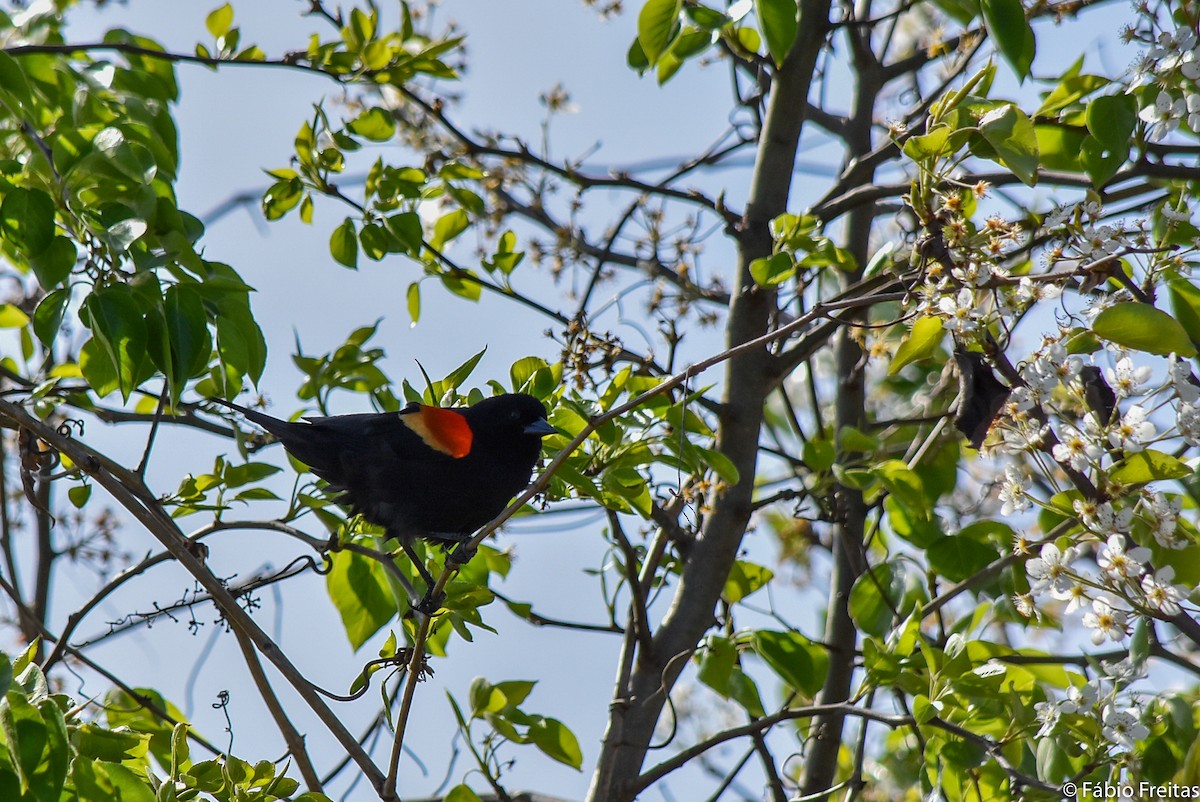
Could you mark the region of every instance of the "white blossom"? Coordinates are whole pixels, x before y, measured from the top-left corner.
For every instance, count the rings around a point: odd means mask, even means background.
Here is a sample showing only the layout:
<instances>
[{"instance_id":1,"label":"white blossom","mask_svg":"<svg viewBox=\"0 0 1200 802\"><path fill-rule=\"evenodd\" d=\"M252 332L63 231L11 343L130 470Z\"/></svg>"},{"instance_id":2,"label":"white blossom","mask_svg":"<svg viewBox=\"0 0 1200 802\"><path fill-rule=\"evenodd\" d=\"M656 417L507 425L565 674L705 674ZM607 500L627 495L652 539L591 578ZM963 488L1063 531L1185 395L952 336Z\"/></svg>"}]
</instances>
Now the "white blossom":
<instances>
[{"instance_id":1,"label":"white blossom","mask_svg":"<svg viewBox=\"0 0 1200 802\"><path fill-rule=\"evenodd\" d=\"M978 288L985 286L994 274L989 264L971 261L964 266L957 266L951 269L951 273L960 283Z\"/></svg>"},{"instance_id":2,"label":"white blossom","mask_svg":"<svg viewBox=\"0 0 1200 802\"><path fill-rule=\"evenodd\" d=\"M1010 464L1005 467L1005 479L999 492L999 498L1002 503L1001 514L1006 517L1029 508L1031 504L1026 492L1029 486L1029 481L1015 465Z\"/></svg>"},{"instance_id":3,"label":"white blossom","mask_svg":"<svg viewBox=\"0 0 1200 802\"><path fill-rule=\"evenodd\" d=\"M1054 459L1060 463L1067 464L1075 470L1084 471L1091 465L1098 462L1105 452L1094 440L1086 437L1076 430L1065 435L1062 441L1053 447L1052 452Z\"/></svg>"},{"instance_id":4,"label":"white blossom","mask_svg":"<svg viewBox=\"0 0 1200 802\"><path fill-rule=\"evenodd\" d=\"M1106 369L1105 374L1108 381L1115 393L1119 398L1129 397L1138 393L1143 385L1149 380L1152 374L1151 368L1147 366L1135 366L1130 356L1122 356L1116 363L1115 369Z\"/></svg>"},{"instance_id":5,"label":"white blossom","mask_svg":"<svg viewBox=\"0 0 1200 802\"><path fill-rule=\"evenodd\" d=\"M1035 282L1026 276L1018 281L1017 301L1023 305L1028 305L1039 301L1056 299L1061 295L1062 287L1052 282Z\"/></svg>"},{"instance_id":6,"label":"white blossom","mask_svg":"<svg viewBox=\"0 0 1200 802\"><path fill-rule=\"evenodd\" d=\"M1147 671L1144 661L1135 663L1131 658L1127 657L1119 661L1101 661L1100 667L1105 678L1122 687L1146 676Z\"/></svg>"},{"instance_id":7,"label":"white blossom","mask_svg":"<svg viewBox=\"0 0 1200 802\"><path fill-rule=\"evenodd\" d=\"M1082 575L1080 581L1073 581L1065 592L1051 591L1051 595L1058 600L1067 601L1065 613L1070 614L1087 607L1091 600L1088 587L1082 580Z\"/></svg>"},{"instance_id":8,"label":"white blossom","mask_svg":"<svg viewBox=\"0 0 1200 802\"><path fill-rule=\"evenodd\" d=\"M1099 697L1097 686L1091 682L1087 682L1082 685L1076 686L1071 686L1067 691L1067 698L1076 705L1076 710L1080 710L1095 705Z\"/></svg>"},{"instance_id":9,"label":"white blossom","mask_svg":"<svg viewBox=\"0 0 1200 802\"><path fill-rule=\"evenodd\" d=\"M1093 643L1098 646L1108 639L1118 643L1126 636L1125 624L1127 615L1122 611L1114 608L1111 601L1102 595L1092 599L1092 610L1083 616L1083 625L1092 630L1091 638Z\"/></svg>"},{"instance_id":10,"label":"white blossom","mask_svg":"<svg viewBox=\"0 0 1200 802\"><path fill-rule=\"evenodd\" d=\"M1183 99L1173 97L1165 91L1160 91L1153 105L1143 108L1139 113L1139 118L1148 124L1147 138L1152 141L1158 141L1162 139L1175 129L1178 125L1185 112L1185 105Z\"/></svg>"},{"instance_id":11,"label":"white blossom","mask_svg":"<svg viewBox=\"0 0 1200 802\"><path fill-rule=\"evenodd\" d=\"M1117 535L1123 535L1129 533L1134 515L1133 507L1126 507L1117 513L1110 502L1103 502L1097 509L1094 531L1101 536L1107 538Z\"/></svg>"},{"instance_id":12,"label":"white blossom","mask_svg":"<svg viewBox=\"0 0 1200 802\"><path fill-rule=\"evenodd\" d=\"M1038 612L1031 594L1014 594L1011 598L1014 607L1020 615L1026 618L1032 618L1036 616L1040 619L1040 613Z\"/></svg>"},{"instance_id":13,"label":"white blossom","mask_svg":"<svg viewBox=\"0 0 1200 802\"><path fill-rule=\"evenodd\" d=\"M1163 218L1171 222L1182 223L1190 222L1192 215L1191 210L1185 206L1181 209L1176 210L1168 204L1164 204L1160 212ZM1189 96L1189 112L1191 108L1191 101L1193 97L1197 99L1197 106L1200 107L1200 95Z\"/></svg>"},{"instance_id":14,"label":"white blossom","mask_svg":"<svg viewBox=\"0 0 1200 802\"><path fill-rule=\"evenodd\" d=\"M1178 497L1169 499L1162 493L1157 491L1150 494L1148 510L1152 520L1152 531L1156 541L1166 547L1176 549L1184 548L1188 545L1188 541L1177 534L1178 521L1182 506L1182 499Z\"/></svg>"},{"instance_id":15,"label":"white blossom","mask_svg":"<svg viewBox=\"0 0 1200 802\"><path fill-rule=\"evenodd\" d=\"M1081 255L1084 259L1099 260L1114 254L1120 249L1122 242L1120 229L1110 225L1103 225L1098 227L1087 225L1082 232L1082 241L1077 245Z\"/></svg>"},{"instance_id":16,"label":"white blossom","mask_svg":"<svg viewBox=\"0 0 1200 802\"><path fill-rule=\"evenodd\" d=\"M1034 705L1038 720L1041 725L1035 737L1042 738L1052 733L1063 714L1069 714L1077 712L1077 705L1068 699L1063 700L1040 702Z\"/></svg>"},{"instance_id":17,"label":"white blossom","mask_svg":"<svg viewBox=\"0 0 1200 802\"><path fill-rule=\"evenodd\" d=\"M1174 616L1182 612L1180 602L1187 597L1187 591L1182 587L1172 584L1175 573L1174 568L1170 566L1164 566L1156 571L1153 575L1148 574L1142 577L1141 586L1147 604L1167 616Z\"/></svg>"},{"instance_id":18,"label":"white blossom","mask_svg":"<svg viewBox=\"0 0 1200 802\"><path fill-rule=\"evenodd\" d=\"M1125 412L1120 421L1109 434L1109 440L1112 445L1128 452L1135 452L1143 450L1147 441L1152 440L1157 434L1155 427L1146 417L1146 411L1139 405L1133 405Z\"/></svg>"},{"instance_id":19,"label":"white blossom","mask_svg":"<svg viewBox=\"0 0 1200 802\"><path fill-rule=\"evenodd\" d=\"M944 327L954 332L965 333L973 331L977 328L980 314L977 308L974 293L969 288L963 287L955 297L943 296L938 299L938 311L945 316Z\"/></svg>"},{"instance_id":20,"label":"white blossom","mask_svg":"<svg viewBox=\"0 0 1200 802\"><path fill-rule=\"evenodd\" d=\"M1149 736L1149 729L1141 723L1133 710L1120 710L1108 705L1104 711L1102 720L1104 737L1115 745L1130 749L1134 747L1134 741L1143 739Z\"/></svg>"},{"instance_id":21,"label":"white blossom","mask_svg":"<svg viewBox=\"0 0 1200 802\"><path fill-rule=\"evenodd\" d=\"M1197 384L1188 361L1179 359L1176 354L1171 354L1169 362L1169 373L1172 389L1177 397L1185 403L1190 404L1200 401L1200 385Z\"/></svg>"},{"instance_id":22,"label":"white blossom","mask_svg":"<svg viewBox=\"0 0 1200 802\"><path fill-rule=\"evenodd\" d=\"M1192 403L1180 403L1177 411L1176 426L1181 436L1189 445L1200 446L1200 405Z\"/></svg>"},{"instance_id":23,"label":"white blossom","mask_svg":"<svg viewBox=\"0 0 1200 802\"><path fill-rule=\"evenodd\" d=\"M1121 535L1114 535L1108 538L1106 546L1101 549L1097 562L1101 569L1115 579L1133 579L1145 572L1144 564L1151 559L1152 555L1149 549L1139 546L1126 551L1125 537Z\"/></svg>"},{"instance_id":24,"label":"white blossom","mask_svg":"<svg viewBox=\"0 0 1200 802\"><path fill-rule=\"evenodd\" d=\"M1049 589L1053 592L1067 594L1072 584L1070 573L1070 566L1077 554L1076 547L1070 547L1062 551L1051 542L1042 546L1039 557L1029 560L1025 567L1029 577L1032 591L1036 593Z\"/></svg>"}]
</instances>

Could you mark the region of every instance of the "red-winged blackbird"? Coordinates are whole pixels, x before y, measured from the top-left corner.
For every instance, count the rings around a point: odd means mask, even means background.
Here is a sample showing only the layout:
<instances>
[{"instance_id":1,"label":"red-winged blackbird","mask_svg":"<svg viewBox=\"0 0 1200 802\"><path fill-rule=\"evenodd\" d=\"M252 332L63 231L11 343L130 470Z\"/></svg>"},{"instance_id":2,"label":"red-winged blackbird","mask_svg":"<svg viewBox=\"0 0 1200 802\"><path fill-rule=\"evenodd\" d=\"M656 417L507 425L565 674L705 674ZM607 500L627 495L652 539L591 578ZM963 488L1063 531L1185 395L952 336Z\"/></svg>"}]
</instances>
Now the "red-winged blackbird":
<instances>
[{"instance_id":1,"label":"red-winged blackbird","mask_svg":"<svg viewBox=\"0 0 1200 802\"><path fill-rule=\"evenodd\" d=\"M528 483L541 452L541 438L556 431L548 422L545 406L534 397L518 393L491 397L469 407L450 409L411 403L397 413L368 413L306 418L304 422L286 422L217 398L210 400L236 410L280 440L287 450L329 484L329 490L340 494L338 500L400 542L431 589L434 581L410 547L414 537L450 545L462 542L501 511Z\"/></svg>"}]
</instances>

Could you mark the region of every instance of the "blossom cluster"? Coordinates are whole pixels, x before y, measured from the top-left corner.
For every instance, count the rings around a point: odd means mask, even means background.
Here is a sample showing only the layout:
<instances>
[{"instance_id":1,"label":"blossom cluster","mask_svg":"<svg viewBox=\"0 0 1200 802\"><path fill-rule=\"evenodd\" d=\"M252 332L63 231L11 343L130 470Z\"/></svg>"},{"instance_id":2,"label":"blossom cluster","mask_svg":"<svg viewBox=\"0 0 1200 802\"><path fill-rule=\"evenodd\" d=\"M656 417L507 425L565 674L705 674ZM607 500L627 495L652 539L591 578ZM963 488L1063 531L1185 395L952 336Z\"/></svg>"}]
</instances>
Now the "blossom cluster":
<instances>
[{"instance_id":1,"label":"blossom cluster","mask_svg":"<svg viewBox=\"0 0 1200 802\"><path fill-rule=\"evenodd\" d=\"M1147 126L1146 137L1151 141L1160 141L1184 123L1194 133L1200 134L1200 48L1194 22L1179 24L1173 20L1161 21L1155 14L1141 14L1142 25L1125 30L1126 40L1143 42L1147 46L1132 65L1131 93L1142 86L1157 87L1157 91L1147 91L1141 94L1149 102L1140 110L1139 117Z\"/></svg>"},{"instance_id":2,"label":"blossom cluster","mask_svg":"<svg viewBox=\"0 0 1200 802\"><path fill-rule=\"evenodd\" d=\"M1101 661L1099 675L1083 684L1070 687L1063 698L1049 700L1034 704L1039 728L1035 737L1043 738L1057 731L1064 723L1064 717L1079 716L1094 716L1099 720L1103 737L1116 749L1131 750L1135 741L1148 738L1150 730L1142 721L1143 712L1140 700L1127 692L1128 686L1145 676L1145 667L1127 658L1118 662Z\"/></svg>"}]
</instances>

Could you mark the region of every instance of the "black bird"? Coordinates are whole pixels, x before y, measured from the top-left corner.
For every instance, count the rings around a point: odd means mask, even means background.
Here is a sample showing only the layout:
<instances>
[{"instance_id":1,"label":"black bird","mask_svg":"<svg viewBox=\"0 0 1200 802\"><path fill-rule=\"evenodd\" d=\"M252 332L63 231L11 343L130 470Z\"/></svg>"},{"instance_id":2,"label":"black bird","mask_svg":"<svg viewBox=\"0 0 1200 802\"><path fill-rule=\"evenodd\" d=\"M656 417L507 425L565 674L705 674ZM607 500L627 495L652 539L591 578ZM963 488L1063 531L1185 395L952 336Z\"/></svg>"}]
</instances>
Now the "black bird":
<instances>
[{"instance_id":1,"label":"black bird","mask_svg":"<svg viewBox=\"0 0 1200 802\"><path fill-rule=\"evenodd\" d=\"M521 392L489 398L469 407L451 409L411 403L397 413L367 413L305 418L303 422L287 422L215 397L210 400L238 411L278 439L290 453L328 483L340 502L369 522L384 527L389 537L397 538L431 590L435 582L411 548L416 537L449 545L460 543L502 511L511 499L527 486L541 452L541 438L556 432L541 401Z\"/></svg>"},{"instance_id":2,"label":"black bird","mask_svg":"<svg viewBox=\"0 0 1200 802\"><path fill-rule=\"evenodd\" d=\"M1010 388L1000 381L981 353L968 351L960 347L955 350L954 355L959 371L959 389L958 408L953 422L974 449L980 449L993 422L1006 402L1011 392Z\"/></svg>"},{"instance_id":3,"label":"black bird","mask_svg":"<svg viewBox=\"0 0 1200 802\"><path fill-rule=\"evenodd\" d=\"M1106 426L1114 420L1114 415L1117 409L1117 401L1115 393L1102 374L1100 368L1090 365L1084 365L1080 371L1080 381L1084 390L1084 400L1089 410L1095 414L1098 422L1102 426Z\"/></svg>"}]
</instances>

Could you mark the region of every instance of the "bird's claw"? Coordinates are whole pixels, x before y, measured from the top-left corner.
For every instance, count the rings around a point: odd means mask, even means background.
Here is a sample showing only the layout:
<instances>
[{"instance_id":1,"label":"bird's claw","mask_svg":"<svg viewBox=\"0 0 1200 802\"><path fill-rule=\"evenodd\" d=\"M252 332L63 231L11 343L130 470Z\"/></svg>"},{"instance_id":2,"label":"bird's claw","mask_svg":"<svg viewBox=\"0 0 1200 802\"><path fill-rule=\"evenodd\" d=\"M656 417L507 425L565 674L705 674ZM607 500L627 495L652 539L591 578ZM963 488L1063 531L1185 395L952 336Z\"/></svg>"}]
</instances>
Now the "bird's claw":
<instances>
[{"instance_id":1,"label":"bird's claw","mask_svg":"<svg viewBox=\"0 0 1200 802\"><path fill-rule=\"evenodd\" d=\"M447 561L460 566L468 563L477 554L477 548L468 548L466 542L462 542L447 554Z\"/></svg>"},{"instance_id":2,"label":"bird's claw","mask_svg":"<svg viewBox=\"0 0 1200 802\"><path fill-rule=\"evenodd\" d=\"M444 592L434 595L431 587L417 604L412 608L426 616L433 616L437 611L441 609L446 600L446 595Z\"/></svg>"}]
</instances>

